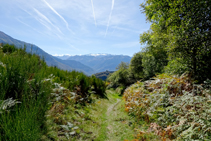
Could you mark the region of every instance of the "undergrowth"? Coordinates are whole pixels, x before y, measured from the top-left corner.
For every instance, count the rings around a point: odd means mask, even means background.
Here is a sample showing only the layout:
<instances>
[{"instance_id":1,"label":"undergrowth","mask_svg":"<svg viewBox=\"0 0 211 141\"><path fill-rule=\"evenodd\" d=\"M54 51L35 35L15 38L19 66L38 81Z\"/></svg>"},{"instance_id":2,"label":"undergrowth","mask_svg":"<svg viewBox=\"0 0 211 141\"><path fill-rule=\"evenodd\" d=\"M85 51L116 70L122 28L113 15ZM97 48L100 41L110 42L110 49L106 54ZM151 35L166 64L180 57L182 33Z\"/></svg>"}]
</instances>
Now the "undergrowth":
<instances>
[{"instance_id":1,"label":"undergrowth","mask_svg":"<svg viewBox=\"0 0 211 141\"><path fill-rule=\"evenodd\" d=\"M124 95L125 105L125 109L131 116L135 116L139 121L144 121L145 125L146 125L144 130L141 126L138 136L140 140L147 140L148 134L152 134L160 136L161 140L207 140L211 138L211 100L210 81L208 80L203 84L197 85L191 80L189 76L184 74L180 77L174 76L170 76L165 74L161 74L156 76L153 80L142 82L138 82L132 85L125 90Z\"/></svg>"}]
</instances>

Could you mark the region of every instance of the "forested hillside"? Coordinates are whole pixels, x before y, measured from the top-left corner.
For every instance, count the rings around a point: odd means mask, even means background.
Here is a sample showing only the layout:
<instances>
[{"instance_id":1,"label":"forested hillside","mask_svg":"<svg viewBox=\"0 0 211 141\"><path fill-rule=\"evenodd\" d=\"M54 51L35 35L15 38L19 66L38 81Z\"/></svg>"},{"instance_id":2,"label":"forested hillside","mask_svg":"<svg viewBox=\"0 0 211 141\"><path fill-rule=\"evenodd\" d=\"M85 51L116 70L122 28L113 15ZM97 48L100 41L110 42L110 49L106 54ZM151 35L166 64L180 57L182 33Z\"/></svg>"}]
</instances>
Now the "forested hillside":
<instances>
[{"instance_id":1,"label":"forested hillside","mask_svg":"<svg viewBox=\"0 0 211 141\"><path fill-rule=\"evenodd\" d=\"M140 35L140 43L146 46L141 51L135 54L131 60L130 64L123 63L119 64L118 70L111 75L107 80L110 84L109 87L114 88L120 88L125 90L123 96L126 103L125 110L132 116L137 117L137 123L141 126L137 135L137 140L153 140L152 134L160 136L160 140L207 140L211 138L210 121L211 117L209 113L211 105L210 101L211 91L210 87L211 71L211 34L210 29L211 25L210 18L211 13L210 9L211 5L211 1L201 0L186 0L169 1L153 0L146 0L146 2L141 4L141 10L146 16L147 21L152 24L149 30Z\"/></svg>"}]
</instances>

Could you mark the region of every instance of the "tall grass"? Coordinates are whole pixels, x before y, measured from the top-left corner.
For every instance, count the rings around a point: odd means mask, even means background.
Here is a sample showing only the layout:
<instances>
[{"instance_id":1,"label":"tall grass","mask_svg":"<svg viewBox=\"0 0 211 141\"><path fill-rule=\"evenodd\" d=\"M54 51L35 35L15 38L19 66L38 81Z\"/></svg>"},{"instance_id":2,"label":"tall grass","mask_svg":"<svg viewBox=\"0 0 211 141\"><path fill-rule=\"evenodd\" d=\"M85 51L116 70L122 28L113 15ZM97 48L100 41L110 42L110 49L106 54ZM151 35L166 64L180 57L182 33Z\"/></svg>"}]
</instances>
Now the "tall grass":
<instances>
[{"instance_id":1,"label":"tall grass","mask_svg":"<svg viewBox=\"0 0 211 141\"><path fill-rule=\"evenodd\" d=\"M6 44L0 47L0 140L25 140L27 141L40 140L41 136L46 133L47 128L45 124L46 117L45 116L46 112L51 105L49 105L49 100L53 87L52 83L58 83L72 91L77 93L81 98L85 99L81 102L85 103L89 95L90 91L96 90L100 96L104 96L105 90L105 83L99 80L94 77L88 77L82 73L74 71L72 72L61 70L56 67L48 67L44 61L34 54L25 53L25 49L18 49L14 47L16 46ZM52 82L48 81L48 76L53 76ZM95 86L93 90L93 85L99 85L99 87Z\"/></svg>"}]
</instances>

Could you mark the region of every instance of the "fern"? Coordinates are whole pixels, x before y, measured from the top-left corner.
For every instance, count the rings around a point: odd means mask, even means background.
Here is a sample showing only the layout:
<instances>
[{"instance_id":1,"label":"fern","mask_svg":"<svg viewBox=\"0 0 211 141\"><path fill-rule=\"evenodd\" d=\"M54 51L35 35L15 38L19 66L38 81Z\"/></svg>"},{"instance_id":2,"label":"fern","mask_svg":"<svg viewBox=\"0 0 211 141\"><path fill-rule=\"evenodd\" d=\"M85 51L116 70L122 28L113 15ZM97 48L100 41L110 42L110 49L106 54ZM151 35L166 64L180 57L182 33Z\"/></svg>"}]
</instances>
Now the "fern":
<instances>
[{"instance_id":1,"label":"fern","mask_svg":"<svg viewBox=\"0 0 211 141\"><path fill-rule=\"evenodd\" d=\"M0 100L0 113L3 113L5 111L10 111L10 108L14 106L15 104L20 103L22 102L15 100L14 100L11 98L4 100Z\"/></svg>"},{"instance_id":2,"label":"fern","mask_svg":"<svg viewBox=\"0 0 211 141\"><path fill-rule=\"evenodd\" d=\"M143 118L147 122L155 123L150 126L156 134L164 137L174 138L177 140L205 140L211 138L211 101L210 82L208 79L204 85L196 85L189 79L187 75L182 75L181 77L173 76L169 76L165 74L161 74L154 78L155 79L143 82L138 82L127 88L124 94L124 98L126 102L125 106L126 108L125 110L131 114L137 116L137 118ZM152 128L155 126L156 124L156 128Z\"/></svg>"}]
</instances>

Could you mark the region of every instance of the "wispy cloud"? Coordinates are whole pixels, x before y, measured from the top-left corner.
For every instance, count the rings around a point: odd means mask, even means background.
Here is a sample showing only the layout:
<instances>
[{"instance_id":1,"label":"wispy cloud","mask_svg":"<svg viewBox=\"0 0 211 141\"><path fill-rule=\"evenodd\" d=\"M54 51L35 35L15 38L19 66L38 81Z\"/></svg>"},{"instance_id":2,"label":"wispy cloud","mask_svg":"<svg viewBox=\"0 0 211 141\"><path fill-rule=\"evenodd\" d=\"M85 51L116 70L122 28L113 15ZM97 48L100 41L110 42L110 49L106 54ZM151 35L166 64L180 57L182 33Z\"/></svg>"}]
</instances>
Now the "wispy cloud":
<instances>
[{"instance_id":1,"label":"wispy cloud","mask_svg":"<svg viewBox=\"0 0 211 141\"><path fill-rule=\"evenodd\" d=\"M93 0L91 0L92 7L93 13L95 23L95 27L97 25L96 22L95 13L93 4Z\"/></svg>"},{"instance_id":2,"label":"wispy cloud","mask_svg":"<svg viewBox=\"0 0 211 141\"><path fill-rule=\"evenodd\" d=\"M78 51L82 51L80 49L67 42L66 42L70 47Z\"/></svg>"},{"instance_id":3,"label":"wispy cloud","mask_svg":"<svg viewBox=\"0 0 211 141\"><path fill-rule=\"evenodd\" d=\"M41 34L46 35L42 32L41 32L38 30L29 25L18 18L15 19L26 26L30 27L31 28Z\"/></svg>"},{"instance_id":4,"label":"wispy cloud","mask_svg":"<svg viewBox=\"0 0 211 141\"><path fill-rule=\"evenodd\" d=\"M46 21L56 29L62 34L64 35L59 28L52 23L48 18L39 11L37 9L33 8L36 13L43 19Z\"/></svg>"},{"instance_id":5,"label":"wispy cloud","mask_svg":"<svg viewBox=\"0 0 211 141\"><path fill-rule=\"evenodd\" d=\"M35 18L38 22L44 26L49 30L51 30L50 26L48 25L39 18L38 18L26 10L22 8L19 9L21 9L31 16L31 17Z\"/></svg>"},{"instance_id":6,"label":"wispy cloud","mask_svg":"<svg viewBox=\"0 0 211 141\"><path fill-rule=\"evenodd\" d=\"M112 0L112 11L114 7L114 0Z\"/></svg>"},{"instance_id":7,"label":"wispy cloud","mask_svg":"<svg viewBox=\"0 0 211 141\"><path fill-rule=\"evenodd\" d=\"M52 23L48 18L35 8L32 7L30 8L34 10L36 14L34 14L30 12L29 11L24 9L20 7L20 9L21 9L35 19L42 25L46 27L49 31L54 33L53 35L55 35L60 39L61 39L63 38L59 35L64 35L59 28ZM18 21L27 26L30 26L25 23L21 21L20 22L20 18ZM52 29L56 29L58 30L60 34L58 34L58 32ZM47 34L51 36L52 34L50 33Z\"/></svg>"},{"instance_id":8,"label":"wispy cloud","mask_svg":"<svg viewBox=\"0 0 211 141\"><path fill-rule=\"evenodd\" d=\"M54 9L49 3L44 0L42 1L45 2L46 5L58 16L62 19L65 24L67 29L74 34L74 33L69 27L69 25L67 21Z\"/></svg>"},{"instance_id":9,"label":"wispy cloud","mask_svg":"<svg viewBox=\"0 0 211 141\"><path fill-rule=\"evenodd\" d=\"M112 0L112 4L111 11L110 13L108 22L107 27L105 34L104 38L105 37L106 37L108 30L109 26L112 13L114 6L114 0Z\"/></svg>"}]
</instances>

